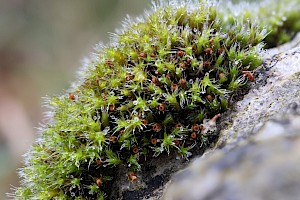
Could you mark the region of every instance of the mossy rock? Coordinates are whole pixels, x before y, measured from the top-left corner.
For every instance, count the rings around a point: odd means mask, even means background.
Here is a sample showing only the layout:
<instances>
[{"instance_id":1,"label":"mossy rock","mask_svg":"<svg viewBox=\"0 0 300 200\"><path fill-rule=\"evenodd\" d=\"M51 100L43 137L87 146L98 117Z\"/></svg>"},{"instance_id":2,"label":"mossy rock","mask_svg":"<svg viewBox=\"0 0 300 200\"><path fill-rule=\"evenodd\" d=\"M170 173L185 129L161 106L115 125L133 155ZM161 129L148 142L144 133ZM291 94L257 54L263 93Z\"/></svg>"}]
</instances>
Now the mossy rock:
<instances>
[{"instance_id":1,"label":"mossy rock","mask_svg":"<svg viewBox=\"0 0 300 200\"><path fill-rule=\"evenodd\" d=\"M128 180L133 182L140 178L136 174L141 168L146 160L171 154L186 159L191 155L195 146L205 149L212 143L215 137L212 130L207 125L207 121L213 122L227 109L232 100L232 95L255 79L253 73L262 62L260 55L266 33L265 27L259 26L256 20L248 20L246 24L242 18L230 18L226 13L220 11L219 3L212 1L198 1L170 1L154 4L153 10L135 21L127 20L124 24L124 29L119 31L109 45L101 47L86 64L78 80L66 95L50 98L48 102L52 110L49 114L49 122L41 128L41 135L26 156L24 168L19 172L23 183L15 192L16 199L103 199L109 195L111 184L115 177L115 171L121 167L126 169Z\"/></svg>"}]
</instances>

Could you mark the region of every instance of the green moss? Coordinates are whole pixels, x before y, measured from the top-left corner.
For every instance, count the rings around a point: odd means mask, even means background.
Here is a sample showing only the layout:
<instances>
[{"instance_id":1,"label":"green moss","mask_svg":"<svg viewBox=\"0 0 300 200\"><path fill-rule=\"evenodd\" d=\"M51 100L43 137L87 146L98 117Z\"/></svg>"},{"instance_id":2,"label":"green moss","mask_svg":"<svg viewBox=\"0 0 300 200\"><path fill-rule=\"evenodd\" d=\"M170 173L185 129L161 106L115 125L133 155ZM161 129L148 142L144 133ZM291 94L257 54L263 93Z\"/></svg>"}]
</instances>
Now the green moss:
<instances>
[{"instance_id":1,"label":"green moss","mask_svg":"<svg viewBox=\"0 0 300 200\"><path fill-rule=\"evenodd\" d=\"M276 3L277 7L274 10L272 14L272 19L271 19L266 22L271 24L270 25L268 29L271 32L265 40L267 44L266 48L274 47L289 41L294 37L296 33L300 31L300 20L299 22L300 14L300 2L299 0L297 1L293 1L292 3L287 1L280 1L280 5ZM266 11L267 9L263 10Z\"/></svg>"},{"instance_id":2,"label":"green moss","mask_svg":"<svg viewBox=\"0 0 300 200\"><path fill-rule=\"evenodd\" d=\"M258 20L260 28L266 28L268 34L264 40L265 44L265 48L272 48L289 41L300 31L300 0L262 0L264 1L256 0L248 1L248 3L241 3L234 5L230 4L229 5L227 1L222 4L228 8L220 11L225 11L229 19L234 18L243 18L245 22L248 20Z\"/></svg>"},{"instance_id":3,"label":"green moss","mask_svg":"<svg viewBox=\"0 0 300 200\"><path fill-rule=\"evenodd\" d=\"M187 3L174 1L154 6L153 11L144 18L134 22L129 20L123 30L114 38L112 43L101 48L87 64L77 84L71 89L69 94L49 99L49 104L52 108L49 122L42 127L40 137L26 156L26 163L20 174L22 178L22 186L18 188L15 194L17 199L104 199L115 171L119 165L126 165L129 171L136 172L142 169L141 162L146 159L175 152L183 158L190 156L194 146L209 141L210 134L205 134L205 121L226 110L233 93L252 79L251 74L261 63L260 52L266 31L251 20L245 21L224 14L215 2L197 1Z\"/></svg>"}]
</instances>

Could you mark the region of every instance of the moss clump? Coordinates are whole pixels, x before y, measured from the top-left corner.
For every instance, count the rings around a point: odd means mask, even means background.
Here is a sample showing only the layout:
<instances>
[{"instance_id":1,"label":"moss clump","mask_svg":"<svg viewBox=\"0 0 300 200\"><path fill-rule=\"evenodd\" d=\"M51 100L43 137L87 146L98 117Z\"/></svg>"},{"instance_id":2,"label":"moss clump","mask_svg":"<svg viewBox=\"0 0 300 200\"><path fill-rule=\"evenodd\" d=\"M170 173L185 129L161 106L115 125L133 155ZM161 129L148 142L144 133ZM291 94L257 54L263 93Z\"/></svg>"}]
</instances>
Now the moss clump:
<instances>
[{"instance_id":1,"label":"moss clump","mask_svg":"<svg viewBox=\"0 0 300 200\"><path fill-rule=\"evenodd\" d=\"M265 44L265 48L272 48L289 41L300 31L300 0L251 0L253 1L248 0L248 2L239 3L237 4L223 3L223 8L220 12L225 12L228 22L235 18L243 18L245 22L248 20L258 20L261 28L266 28L268 34L264 40ZM224 9L225 6L228 9Z\"/></svg>"},{"instance_id":2,"label":"moss clump","mask_svg":"<svg viewBox=\"0 0 300 200\"><path fill-rule=\"evenodd\" d=\"M192 2L172 1L154 6L153 12L134 22L128 21L125 28L115 37L113 42L96 53L83 71L79 82L66 95L51 98L48 103L52 108L49 121L41 130L41 136L26 156L25 167L21 170L22 186L17 189L15 195L17 199L104 199L114 175L114 170L120 165L126 165L131 173L128 178L133 181L137 178L135 172L141 170L141 162L147 158L158 156L165 152L176 152L185 159L190 155L194 145L207 143L210 136L203 121L211 118L227 109L230 98L235 91L253 78L251 73L261 62L259 54L266 31L250 21L245 22L234 18L230 23L218 10L218 3L209 1Z\"/></svg>"},{"instance_id":3,"label":"moss clump","mask_svg":"<svg viewBox=\"0 0 300 200\"><path fill-rule=\"evenodd\" d=\"M268 2L272 2L272 7L264 6L260 9L260 13L261 13L260 17L271 15L271 17L265 20L265 23L269 32L271 33L267 36L265 40L266 44L266 48L274 47L289 41L296 35L296 33L300 31L300 0L279 0L275 2L271 1Z\"/></svg>"}]
</instances>

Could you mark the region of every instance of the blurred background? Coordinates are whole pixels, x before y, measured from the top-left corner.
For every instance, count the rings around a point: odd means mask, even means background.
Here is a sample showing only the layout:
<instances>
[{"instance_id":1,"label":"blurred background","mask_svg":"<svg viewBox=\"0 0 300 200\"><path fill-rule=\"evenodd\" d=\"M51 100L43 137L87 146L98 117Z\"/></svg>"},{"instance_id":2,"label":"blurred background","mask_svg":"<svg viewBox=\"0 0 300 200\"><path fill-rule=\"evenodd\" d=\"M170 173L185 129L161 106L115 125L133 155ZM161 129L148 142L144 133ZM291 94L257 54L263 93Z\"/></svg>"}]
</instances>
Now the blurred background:
<instances>
[{"instance_id":1,"label":"blurred background","mask_svg":"<svg viewBox=\"0 0 300 200\"><path fill-rule=\"evenodd\" d=\"M17 168L22 166L22 157L36 137L36 131L34 127L38 127L40 122L43 122L43 112L47 111L42 106L42 97L62 94L75 78L76 70L80 67L82 58L92 52L94 45L100 41L108 42L109 36L108 32L114 32L116 28L121 27L121 21L129 14L133 17L140 16L144 10L150 8L150 0L53 0L49 1L31 0L0 0L0 199L6 199L5 194L14 186L18 186Z\"/></svg>"}]
</instances>

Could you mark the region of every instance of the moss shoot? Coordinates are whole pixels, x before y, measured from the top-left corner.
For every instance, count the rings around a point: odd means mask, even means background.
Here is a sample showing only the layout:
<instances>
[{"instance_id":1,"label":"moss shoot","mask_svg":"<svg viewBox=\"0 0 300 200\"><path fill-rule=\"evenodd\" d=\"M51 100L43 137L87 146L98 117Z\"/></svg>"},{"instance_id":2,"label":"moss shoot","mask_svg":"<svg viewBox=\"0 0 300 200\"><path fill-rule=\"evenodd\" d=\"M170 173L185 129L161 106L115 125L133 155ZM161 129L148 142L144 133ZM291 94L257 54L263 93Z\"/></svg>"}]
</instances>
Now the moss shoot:
<instances>
[{"instance_id":1,"label":"moss shoot","mask_svg":"<svg viewBox=\"0 0 300 200\"><path fill-rule=\"evenodd\" d=\"M141 162L147 158L167 155L173 151L183 158L190 156L195 145L208 145L210 133L204 122L217 116L227 110L232 94L249 81L254 81L253 72L261 63L260 52L269 28L258 25L255 16L246 21L244 17L229 17L231 11L225 12L216 1L195 0L193 1L167 1L154 4L151 12L146 13L144 17L136 20L127 20L124 24L124 28L113 38L111 43L98 49L82 71L79 80L67 94L49 99L51 110L48 123L41 128L41 135L25 157L25 166L20 170L21 184L14 194L16 199L104 199L107 195L109 184L114 178L114 171L121 165L128 167L128 181L134 181L139 178L136 174L142 167Z\"/></svg>"}]
</instances>

